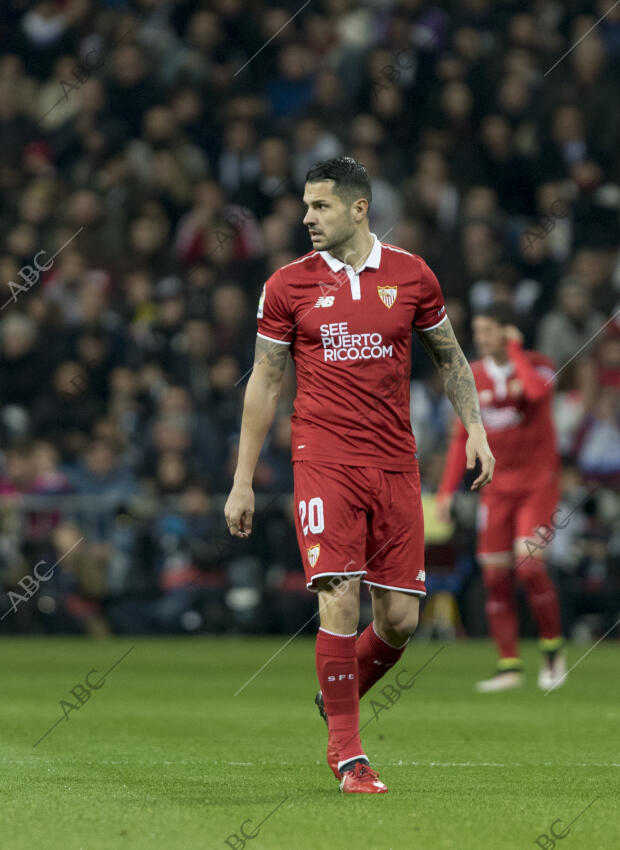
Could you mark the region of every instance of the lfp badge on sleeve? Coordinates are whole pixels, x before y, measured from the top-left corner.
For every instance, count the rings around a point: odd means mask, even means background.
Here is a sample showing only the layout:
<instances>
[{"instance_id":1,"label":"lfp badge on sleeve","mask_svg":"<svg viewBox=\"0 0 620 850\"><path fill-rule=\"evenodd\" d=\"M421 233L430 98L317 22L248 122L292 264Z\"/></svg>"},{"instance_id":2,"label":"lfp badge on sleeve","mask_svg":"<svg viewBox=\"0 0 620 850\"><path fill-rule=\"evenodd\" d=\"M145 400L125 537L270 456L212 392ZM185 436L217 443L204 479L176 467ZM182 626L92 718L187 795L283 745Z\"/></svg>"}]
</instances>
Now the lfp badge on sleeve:
<instances>
[{"instance_id":1,"label":"lfp badge on sleeve","mask_svg":"<svg viewBox=\"0 0 620 850\"><path fill-rule=\"evenodd\" d=\"M259 300L257 314L257 318L263 318L263 309L265 298L266 288L264 284L262 290Z\"/></svg>"}]
</instances>

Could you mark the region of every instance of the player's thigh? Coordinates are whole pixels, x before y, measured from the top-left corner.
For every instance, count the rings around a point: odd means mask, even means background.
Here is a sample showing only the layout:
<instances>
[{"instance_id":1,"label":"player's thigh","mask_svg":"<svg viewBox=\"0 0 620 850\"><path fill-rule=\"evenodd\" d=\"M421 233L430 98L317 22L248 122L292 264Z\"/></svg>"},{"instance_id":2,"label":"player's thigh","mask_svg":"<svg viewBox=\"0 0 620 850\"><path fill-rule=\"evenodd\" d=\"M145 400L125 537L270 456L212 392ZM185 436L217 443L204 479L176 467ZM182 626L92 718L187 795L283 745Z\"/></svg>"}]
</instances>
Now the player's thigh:
<instances>
[{"instance_id":1,"label":"player's thigh","mask_svg":"<svg viewBox=\"0 0 620 850\"><path fill-rule=\"evenodd\" d=\"M477 514L477 558L482 567L487 565L500 566L508 566L512 564L513 550L513 543L515 535L515 519L517 511L518 503L512 494L483 490L480 497Z\"/></svg>"},{"instance_id":2,"label":"player's thigh","mask_svg":"<svg viewBox=\"0 0 620 850\"><path fill-rule=\"evenodd\" d=\"M539 488L523 495L520 500L517 508L515 520L515 533L514 550L517 558L527 556L544 557L544 551L555 535L554 520L554 515L559 499L559 490L555 483L547 487Z\"/></svg>"},{"instance_id":3,"label":"player's thigh","mask_svg":"<svg viewBox=\"0 0 620 850\"><path fill-rule=\"evenodd\" d=\"M294 463L294 489L296 534L308 586L315 591L317 578L339 575L353 575L362 576L365 572L365 556L366 518L362 492L356 485L354 468L318 465L304 461Z\"/></svg>"},{"instance_id":4,"label":"player's thigh","mask_svg":"<svg viewBox=\"0 0 620 850\"><path fill-rule=\"evenodd\" d=\"M424 520L422 508L419 470L402 472L386 472L381 474L382 484L380 490L375 492L372 503L366 551L367 573L364 582L370 586L390 590L403 591L420 596L426 595L424 560Z\"/></svg>"}]
</instances>

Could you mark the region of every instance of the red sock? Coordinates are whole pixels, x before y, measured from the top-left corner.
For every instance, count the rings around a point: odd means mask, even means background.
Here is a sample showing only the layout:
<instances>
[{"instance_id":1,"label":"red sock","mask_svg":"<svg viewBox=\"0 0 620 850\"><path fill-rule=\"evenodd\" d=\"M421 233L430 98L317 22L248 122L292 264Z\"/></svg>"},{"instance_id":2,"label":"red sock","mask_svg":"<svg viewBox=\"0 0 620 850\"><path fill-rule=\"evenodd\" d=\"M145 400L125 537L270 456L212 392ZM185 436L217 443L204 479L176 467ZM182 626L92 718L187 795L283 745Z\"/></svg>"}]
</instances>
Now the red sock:
<instances>
[{"instance_id":1,"label":"red sock","mask_svg":"<svg viewBox=\"0 0 620 850\"><path fill-rule=\"evenodd\" d=\"M359 694L360 698L399 660L409 641L400 647L393 647L378 636L374 628L373 622L361 633L356 642L357 659L359 670Z\"/></svg>"},{"instance_id":2,"label":"red sock","mask_svg":"<svg viewBox=\"0 0 620 850\"><path fill-rule=\"evenodd\" d=\"M498 648L501 659L518 659L517 641L518 637L518 623L512 571L509 567L495 566L484 566L483 571L483 578L487 596L485 607L490 633Z\"/></svg>"},{"instance_id":3,"label":"red sock","mask_svg":"<svg viewBox=\"0 0 620 850\"><path fill-rule=\"evenodd\" d=\"M530 558L519 565L516 571L517 581L524 587L531 610L538 626L540 637L545 640L561 637L560 615L558 597L553 583L547 573L544 562L540 559Z\"/></svg>"},{"instance_id":4,"label":"red sock","mask_svg":"<svg viewBox=\"0 0 620 850\"><path fill-rule=\"evenodd\" d=\"M356 757L366 758L360 739L359 724L358 666L356 654L356 635L337 635L319 628L316 641L316 668L327 714L329 733L334 737L339 755L339 765Z\"/></svg>"}]
</instances>

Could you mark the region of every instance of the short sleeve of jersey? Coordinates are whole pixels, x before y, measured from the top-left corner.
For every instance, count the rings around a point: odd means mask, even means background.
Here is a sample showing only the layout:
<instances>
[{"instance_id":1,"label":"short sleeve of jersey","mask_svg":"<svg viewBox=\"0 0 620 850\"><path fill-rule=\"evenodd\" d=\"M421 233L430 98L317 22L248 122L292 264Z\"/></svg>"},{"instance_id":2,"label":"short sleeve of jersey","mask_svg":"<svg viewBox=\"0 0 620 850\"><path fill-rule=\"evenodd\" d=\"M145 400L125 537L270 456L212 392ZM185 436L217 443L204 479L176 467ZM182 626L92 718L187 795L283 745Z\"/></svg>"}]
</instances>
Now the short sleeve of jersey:
<instances>
[{"instance_id":1,"label":"short sleeve of jersey","mask_svg":"<svg viewBox=\"0 0 620 850\"><path fill-rule=\"evenodd\" d=\"M294 337L294 320L289 308L285 282L279 269L265 282L259 301L257 314L258 334L262 337L278 342L291 343Z\"/></svg>"},{"instance_id":2,"label":"short sleeve of jersey","mask_svg":"<svg viewBox=\"0 0 620 850\"><path fill-rule=\"evenodd\" d=\"M446 318L446 311L442 292L436 276L424 261L420 259L420 295L413 324L415 329L425 331L433 329L442 323Z\"/></svg>"}]
</instances>

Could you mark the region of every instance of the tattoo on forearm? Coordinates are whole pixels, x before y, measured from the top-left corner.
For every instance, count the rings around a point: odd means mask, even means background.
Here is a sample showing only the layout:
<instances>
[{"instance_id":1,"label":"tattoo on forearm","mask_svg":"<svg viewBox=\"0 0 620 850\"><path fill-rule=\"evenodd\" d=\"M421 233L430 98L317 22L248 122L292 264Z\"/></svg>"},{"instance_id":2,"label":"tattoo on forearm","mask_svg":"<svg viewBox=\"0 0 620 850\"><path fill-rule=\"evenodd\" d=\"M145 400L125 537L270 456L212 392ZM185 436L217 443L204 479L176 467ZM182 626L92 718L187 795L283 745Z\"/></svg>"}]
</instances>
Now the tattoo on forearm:
<instances>
[{"instance_id":1,"label":"tattoo on forearm","mask_svg":"<svg viewBox=\"0 0 620 850\"><path fill-rule=\"evenodd\" d=\"M456 338L448 318L438 327L429 331L419 331L417 334L423 346L435 364L442 378L445 391L461 421L466 425L481 423L480 408L475 383L471 369Z\"/></svg>"},{"instance_id":2,"label":"tattoo on forearm","mask_svg":"<svg viewBox=\"0 0 620 850\"><path fill-rule=\"evenodd\" d=\"M260 364L268 367L272 377L277 378L281 377L287 361L290 346L272 341L257 336L256 341L255 350L254 367Z\"/></svg>"}]
</instances>

